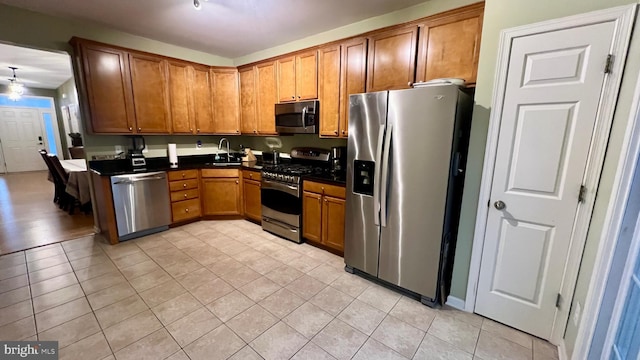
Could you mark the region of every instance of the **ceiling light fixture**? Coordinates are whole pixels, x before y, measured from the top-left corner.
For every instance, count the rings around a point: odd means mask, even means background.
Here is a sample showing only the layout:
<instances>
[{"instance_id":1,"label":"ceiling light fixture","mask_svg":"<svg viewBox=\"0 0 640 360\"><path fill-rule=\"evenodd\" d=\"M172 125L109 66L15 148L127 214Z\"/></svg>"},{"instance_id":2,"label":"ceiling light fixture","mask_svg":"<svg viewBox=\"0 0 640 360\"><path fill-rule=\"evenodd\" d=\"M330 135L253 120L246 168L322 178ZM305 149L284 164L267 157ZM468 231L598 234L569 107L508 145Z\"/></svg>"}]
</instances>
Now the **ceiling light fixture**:
<instances>
[{"instance_id":1,"label":"ceiling light fixture","mask_svg":"<svg viewBox=\"0 0 640 360\"><path fill-rule=\"evenodd\" d=\"M193 5L196 10L201 10L202 6L201 1L199 0L193 0ZM205 0L203 1L207 1L209 0Z\"/></svg>"},{"instance_id":2,"label":"ceiling light fixture","mask_svg":"<svg viewBox=\"0 0 640 360\"><path fill-rule=\"evenodd\" d=\"M24 86L22 83L18 82L16 74L17 67L9 67L13 72L13 77L8 79L9 80L8 91L9 98L14 101L18 101L24 93Z\"/></svg>"}]
</instances>

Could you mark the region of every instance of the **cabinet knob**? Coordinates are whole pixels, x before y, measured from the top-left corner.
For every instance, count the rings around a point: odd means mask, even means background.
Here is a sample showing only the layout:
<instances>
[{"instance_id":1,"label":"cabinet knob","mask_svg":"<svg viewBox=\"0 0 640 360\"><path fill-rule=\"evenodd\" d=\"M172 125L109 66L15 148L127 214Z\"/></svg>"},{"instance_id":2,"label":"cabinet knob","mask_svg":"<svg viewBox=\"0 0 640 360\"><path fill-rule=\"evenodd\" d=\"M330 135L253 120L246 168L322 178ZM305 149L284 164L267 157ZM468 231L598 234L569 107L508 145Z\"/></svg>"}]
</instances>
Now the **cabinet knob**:
<instances>
[{"instance_id":1,"label":"cabinet knob","mask_svg":"<svg viewBox=\"0 0 640 360\"><path fill-rule=\"evenodd\" d=\"M334 134L338 134L338 133L337 129L335 132L334 130Z\"/></svg>"},{"instance_id":2,"label":"cabinet knob","mask_svg":"<svg viewBox=\"0 0 640 360\"><path fill-rule=\"evenodd\" d=\"M292 99L295 99L295 96L291 96Z\"/></svg>"},{"instance_id":3,"label":"cabinet knob","mask_svg":"<svg viewBox=\"0 0 640 360\"><path fill-rule=\"evenodd\" d=\"M193 129L191 128L188 130L191 132L193 132Z\"/></svg>"},{"instance_id":4,"label":"cabinet knob","mask_svg":"<svg viewBox=\"0 0 640 360\"><path fill-rule=\"evenodd\" d=\"M302 97L298 96L296 97L299 99Z\"/></svg>"},{"instance_id":5,"label":"cabinet knob","mask_svg":"<svg viewBox=\"0 0 640 360\"><path fill-rule=\"evenodd\" d=\"M182 174L183 179L186 175L185 173L182 173Z\"/></svg>"},{"instance_id":6,"label":"cabinet knob","mask_svg":"<svg viewBox=\"0 0 640 360\"><path fill-rule=\"evenodd\" d=\"M240 131L238 130L236 130L236 133L240 133Z\"/></svg>"},{"instance_id":7,"label":"cabinet knob","mask_svg":"<svg viewBox=\"0 0 640 360\"><path fill-rule=\"evenodd\" d=\"M257 133L257 130L253 130L253 133Z\"/></svg>"},{"instance_id":8,"label":"cabinet knob","mask_svg":"<svg viewBox=\"0 0 640 360\"><path fill-rule=\"evenodd\" d=\"M187 198L187 194L185 192L184 197L185 198Z\"/></svg>"},{"instance_id":9,"label":"cabinet knob","mask_svg":"<svg viewBox=\"0 0 640 360\"><path fill-rule=\"evenodd\" d=\"M234 182L237 184L239 184L239 181L237 180Z\"/></svg>"},{"instance_id":10,"label":"cabinet knob","mask_svg":"<svg viewBox=\"0 0 640 360\"><path fill-rule=\"evenodd\" d=\"M325 198L324 200L325 204L327 201Z\"/></svg>"},{"instance_id":11,"label":"cabinet knob","mask_svg":"<svg viewBox=\"0 0 640 360\"><path fill-rule=\"evenodd\" d=\"M342 130L342 134L345 134L347 132L344 130Z\"/></svg>"},{"instance_id":12,"label":"cabinet knob","mask_svg":"<svg viewBox=\"0 0 640 360\"><path fill-rule=\"evenodd\" d=\"M249 174L251 179L253 178L253 174Z\"/></svg>"},{"instance_id":13,"label":"cabinet knob","mask_svg":"<svg viewBox=\"0 0 640 360\"><path fill-rule=\"evenodd\" d=\"M183 188L186 188L187 186L187 185L185 182L183 185Z\"/></svg>"},{"instance_id":14,"label":"cabinet knob","mask_svg":"<svg viewBox=\"0 0 640 360\"><path fill-rule=\"evenodd\" d=\"M198 127L196 130L199 134L200 130Z\"/></svg>"},{"instance_id":15,"label":"cabinet knob","mask_svg":"<svg viewBox=\"0 0 640 360\"><path fill-rule=\"evenodd\" d=\"M326 191L325 190L325 188L323 187L321 187L322 192Z\"/></svg>"},{"instance_id":16,"label":"cabinet knob","mask_svg":"<svg viewBox=\"0 0 640 360\"><path fill-rule=\"evenodd\" d=\"M129 131L133 131L133 128L131 127L129 127Z\"/></svg>"},{"instance_id":17,"label":"cabinet knob","mask_svg":"<svg viewBox=\"0 0 640 360\"><path fill-rule=\"evenodd\" d=\"M189 212L189 208L186 208L185 211L187 214Z\"/></svg>"},{"instance_id":18,"label":"cabinet knob","mask_svg":"<svg viewBox=\"0 0 640 360\"><path fill-rule=\"evenodd\" d=\"M139 132L142 131L142 128L139 127L138 130Z\"/></svg>"},{"instance_id":19,"label":"cabinet knob","mask_svg":"<svg viewBox=\"0 0 640 360\"><path fill-rule=\"evenodd\" d=\"M411 86L414 84L412 82L408 82L408 86L412 87Z\"/></svg>"}]
</instances>

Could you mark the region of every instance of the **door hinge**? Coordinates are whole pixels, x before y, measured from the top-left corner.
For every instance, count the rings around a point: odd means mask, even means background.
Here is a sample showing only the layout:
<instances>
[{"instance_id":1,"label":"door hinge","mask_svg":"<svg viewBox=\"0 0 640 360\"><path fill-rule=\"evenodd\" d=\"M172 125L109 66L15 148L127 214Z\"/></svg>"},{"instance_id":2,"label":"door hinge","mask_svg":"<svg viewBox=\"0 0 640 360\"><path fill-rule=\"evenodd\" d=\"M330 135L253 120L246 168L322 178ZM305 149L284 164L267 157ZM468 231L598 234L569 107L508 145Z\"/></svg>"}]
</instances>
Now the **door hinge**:
<instances>
[{"instance_id":1,"label":"door hinge","mask_svg":"<svg viewBox=\"0 0 640 360\"><path fill-rule=\"evenodd\" d=\"M608 54L607 57L604 70L604 73L607 74L611 73L613 64L613 56L612 54Z\"/></svg>"},{"instance_id":2,"label":"door hinge","mask_svg":"<svg viewBox=\"0 0 640 360\"><path fill-rule=\"evenodd\" d=\"M556 305L555 303L556 308L559 308L561 304L562 298L561 294L559 292L557 295L556 301Z\"/></svg>"},{"instance_id":3,"label":"door hinge","mask_svg":"<svg viewBox=\"0 0 640 360\"><path fill-rule=\"evenodd\" d=\"M581 185L579 192L578 200L581 204L582 203L585 201L585 197L587 188L583 185Z\"/></svg>"}]
</instances>

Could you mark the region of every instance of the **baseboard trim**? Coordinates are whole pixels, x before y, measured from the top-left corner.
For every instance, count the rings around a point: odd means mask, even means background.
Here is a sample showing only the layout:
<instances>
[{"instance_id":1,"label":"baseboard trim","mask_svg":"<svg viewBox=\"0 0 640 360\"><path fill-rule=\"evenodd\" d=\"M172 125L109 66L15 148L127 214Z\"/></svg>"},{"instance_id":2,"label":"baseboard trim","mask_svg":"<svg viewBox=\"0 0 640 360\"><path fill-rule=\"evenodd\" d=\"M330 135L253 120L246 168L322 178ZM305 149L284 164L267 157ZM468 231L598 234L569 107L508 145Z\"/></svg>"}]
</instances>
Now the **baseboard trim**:
<instances>
[{"instance_id":1,"label":"baseboard trim","mask_svg":"<svg viewBox=\"0 0 640 360\"><path fill-rule=\"evenodd\" d=\"M560 343L558 346L558 350L559 360L569 360L569 358L567 354L567 351L564 339L563 338L560 342Z\"/></svg>"},{"instance_id":2,"label":"baseboard trim","mask_svg":"<svg viewBox=\"0 0 640 360\"><path fill-rule=\"evenodd\" d=\"M462 311L466 311L465 308L465 301L456 297L449 295L447 298L446 305L458 309Z\"/></svg>"}]
</instances>

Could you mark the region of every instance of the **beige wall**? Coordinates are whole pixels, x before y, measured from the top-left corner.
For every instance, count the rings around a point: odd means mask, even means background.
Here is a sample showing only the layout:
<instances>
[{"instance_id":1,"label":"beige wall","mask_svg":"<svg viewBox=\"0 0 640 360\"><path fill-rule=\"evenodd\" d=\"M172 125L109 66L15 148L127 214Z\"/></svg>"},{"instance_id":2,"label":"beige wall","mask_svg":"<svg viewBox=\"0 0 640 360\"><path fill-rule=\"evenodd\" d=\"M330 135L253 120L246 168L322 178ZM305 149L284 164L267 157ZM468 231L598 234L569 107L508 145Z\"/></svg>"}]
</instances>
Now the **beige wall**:
<instances>
[{"instance_id":1,"label":"beige wall","mask_svg":"<svg viewBox=\"0 0 640 360\"><path fill-rule=\"evenodd\" d=\"M622 5L636 3L632 0L539 0L535 1L527 0L487 0L485 7L485 15L475 100L477 105L474 114L470 154L470 161L474 167L468 172L465 191L464 220L460 228L459 244L471 243L479 182L489 120L500 31L507 28ZM629 53L637 55L628 57L604 166L580 272L573 305L579 301L583 308L593 268L596 252L605 218L605 214L611 194L613 179L616 169L634 90L640 67L640 43L638 25L637 23ZM468 263L459 252L463 250L459 248L457 252L455 285L458 292L463 273L468 273ZM565 341L570 355L573 351L577 331L577 327L570 321L566 332Z\"/></svg>"},{"instance_id":2,"label":"beige wall","mask_svg":"<svg viewBox=\"0 0 640 360\"><path fill-rule=\"evenodd\" d=\"M234 62L230 59L185 48L117 31L97 24L63 19L16 8L0 4L0 41L2 42L44 49L64 51L70 52L71 48L67 43L71 37L76 36L121 46L210 65L231 66Z\"/></svg>"}]
</instances>

